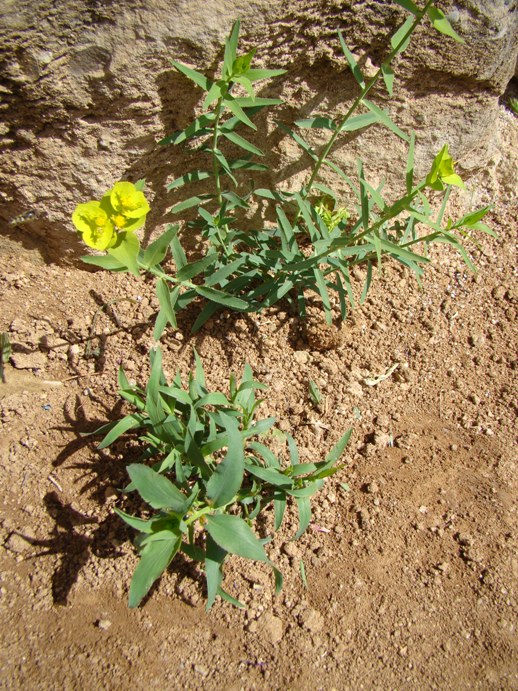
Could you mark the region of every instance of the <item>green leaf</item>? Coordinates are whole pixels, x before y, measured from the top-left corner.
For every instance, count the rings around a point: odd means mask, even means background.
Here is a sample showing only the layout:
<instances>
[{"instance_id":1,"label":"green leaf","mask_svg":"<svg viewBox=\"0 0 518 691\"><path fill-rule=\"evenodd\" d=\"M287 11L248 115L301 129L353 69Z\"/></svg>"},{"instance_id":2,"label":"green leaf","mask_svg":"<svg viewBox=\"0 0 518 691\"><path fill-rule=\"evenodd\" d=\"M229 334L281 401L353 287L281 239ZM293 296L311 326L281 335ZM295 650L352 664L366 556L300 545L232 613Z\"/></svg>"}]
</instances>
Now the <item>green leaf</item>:
<instances>
[{"instance_id":1,"label":"green leaf","mask_svg":"<svg viewBox=\"0 0 518 691\"><path fill-rule=\"evenodd\" d=\"M153 530L153 526L155 522L152 520L144 520L128 514L115 507L114 509L115 513L131 527L138 531L143 533L150 534Z\"/></svg>"},{"instance_id":2,"label":"green leaf","mask_svg":"<svg viewBox=\"0 0 518 691\"><path fill-rule=\"evenodd\" d=\"M315 278L317 288L321 298L327 324L332 325L332 313L329 295L328 292L324 276L321 270L316 267L313 271Z\"/></svg>"},{"instance_id":3,"label":"green leaf","mask_svg":"<svg viewBox=\"0 0 518 691\"><path fill-rule=\"evenodd\" d=\"M409 143L410 140L409 136L404 133L391 119L387 112L383 110L370 101L364 98L363 102L367 108L378 117L378 120L387 127L398 136Z\"/></svg>"},{"instance_id":4,"label":"green leaf","mask_svg":"<svg viewBox=\"0 0 518 691\"><path fill-rule=\"evenodd\" d=\"M224 173L229 176L233 183L237 186L237 181L233 174L229 164L226 158L222 152L218 149L214 149L213 154L219 163Z\"/></svg>"},{"instance_id":5,"label":"green leaf","mask_svg":"<svg viewBox=\"0 0 518 691\"><path fill-rule=\"evenodd\" d=\"M178 237L178 230L176 226L176 232L175 232L171 241L170 246L174 261L177 271L183 268L187 263L187 259Z\"/></svg>"},{"instance_id":6,"label":"green leaf","mask_svg":"<svg viewBox=\"0 0 518 691\"><path fill-rule=\"evenodd\" d=\"M241 122L249 127L254 130L257 130L257 128L254 124L249 118L239 104L237 99L235 99L229 94L223 98L223 103Z\"/></svg>"},{"instance_id":7,"label":"green leaf","mask_svg":"<svg viewBox=\"0 0 518 691\"><path fill-rule=\"evenodd\" d=\"M217 256L214 252L206 255L201 259L191 263L187 264L178 271L175 278L179 281L184 281L189 280L202 273L217 260Z\"/></svg>"},{"instance_id":8,"label":"green leaf","mask_svg":"<svg viewBox=\"0 0 518 691\"><path fill-rule=\"evenodd\" d=\"M190 198L173 206L170 211L175 214L180 213L185 210L202 204L214 198L214 195L210 194L202 194L204 195L190 197Z\"/></svg>"},{"instance_id":9,"label":"green leaf","mask_svg":"<svg viewBox=\"0 0 518 691\"><path fill-rule=\"evenodd\" d=\"M262 107L282 104L283 103L282 99L275 98L271 98L255 97L253 100L249 97L236 97L233 101L237 104L242 108L246 109L251 108L257 109L258 107Z\"/></svg>"},{"instance_id":10,"label":"green leaf","mask_svg":"<svg viewBox=\"0 0 518 691\"><path fill-rule=\"evenodd\" d=\"M391 45L394 50L398 49L398 53L402 53L408 46L410 42L411 38L411 34L403 41L404 37L410 30L414 23L414 19L412 17L408 17L404 24L401 26L391 38Z\"/></svg>"},{"instance_id":11,"label":"green leaf","mask_svg":"<svg viewBox=\"0 0 518 691\"><path fill-rule=\"evenodd\" d=\"M285 74L288 70L280 69L257 69L251 68L246 71L245 74L248 79L253 82L278 76Z\"/></svg>"},{"instance_id":12,"label":"green leaf","mask_svg":"<svg viewBox=\"0 0 518 691\"><path fill-rule=\"evenodd\" d=\"M161 278L157 280L156 288L156 292L160 307L163 314L174 329L177 328L176 314L175 313L174 306L179 295L180 287L176 286L171 292L169 289L168 282Z\"/></svg>"},{"instance_id":13,"label":"green leaf","mask_svg":"<svg viewBox=\"0 0 518 691\"><path fill-rule=\"evenodd\" d=\"M255 99L255 94L252 82L248 78L243 75L232 78L233 81L243 86L247 92L250 98Z\"/></svg>"},{"instance_id":14,"label":"green leaf","mask_svg":"<svg viewBox=\"0 0 518 691\"><path fill-rule=\"evenodd\" d=\"M190 68L182 63L173 60L171 62L174 67L207 92L211 87L213 82L202 74L191 68Z\"/></svg>"},{"instance_id":15,"label":"green leaf","mask_svg":"<svg viewBox=\"0 0 518 691\"><path fill-rule=\"evenodd\" d=\"M318 117L301 119L295 121L295 125L302 128L323 129L334 131L336 130L336 126L332 119L326 117L316 116Z\"/></svg>"},{"instance_id":16,"label":"green leaf","mask_svg":"<svg viewBox=\"0 0 518 691\"><path fill-rule=\"evenodd\" d=\"M304 139L283 124L279 122L279 128L287 132L292 139L315 161L317 161L318 157L314 150L307 143Z\"/></svg>"},{"instance_id":17,"label":"green leaf","mask_svg":"<svg viewBox=\"0 0 518 691\"><path fill-rule=\"evenodd\" d=\"M99 255L85 255L80 258L84 263L92 265L97 266L106 270L118 271L122 271L126 269L125 264L115 258L115 257L108 255L97 256Z\"/></svg>"},{"instance_id":18,"label":"green leaf","mask_svg":"<svg viewBox=\"0 0 518 691\"><path fill-rule=\"evenodd\" d=\"M254 533L244 520L237 516L226 514L217 514L215 515L207 515L207 530L209 534L220 547L230 553L250 559L260 561L269 562L268 558L261 543Z\"/></svg>"},{"instance_id":19,"label":"green leaf","mask_svg":"<svg viewBox=\"0 0 518 691\"><path fill-rule=\"evenodd\" d=\"M247 464L246 468L247 472L265 482L277 488L284 489L292 488L293 482L289 477L275 468L265 468L251 464Z\"/></svg>"},{"instance_id":20,"label":"green leaf","mask_svg":"<svg viewBox=\"0 0 518 691\"><path fill-rule=\"evenodd\" d=\"M118 234L117 244L108 250L108 253L127 268L129 272L136 276L139 276L138 257L140 249L140 244L138 238L134 232L126 231Z\"/></svg>"},{"instance_id":21,"label":"green leaf","mask_svg":"<svg viewBox=\"0 0 518 691\"><path fill-rule=\"evenodd\" d=\"M344 54L348 62L355 79L362 89L365 87L365 83L363 75L353 55L347 46L341 32L338 31L341 46Z\"/></svg>"},{"instance_id":22,"label":"green leaf","mask_svg":"<svg viewBox=\"0 0 518 691\"><path fill-rule=\"evenodd\" d=\"M207 109L216 101L221 98L222 94L227 92L227 84L224 80L219 80L213 84L207 93L203 103L203 109Z\"/></svg>"},{"instance_id":23,"label":"green leaf","mask_svg":"<svg viewBox=\"0 0 518 691\"><path fill-rule=\"evenodd\" d=\"M167 136L158 142L161 145L174 144L176 145L191 138L202 136L210 132L210 126L213 122L215 118L215 114L212 112L202 114L183 130L174 132L173 134Z\"/></svg>"},{"instance_id":24,"label":"green leaf","mask_svg":"<svg viewBox=\"0 0 518 691\"><path fill-rule=\"evenodd\" d=\"M229 78L232 74L232 69L236 59L237 45L239 36L240 24L240 20L236 20L233 25L229 36L225 44L223 71L224 78Z\"/></svg>"},{"instance_id":25,"label":"green leaf","mask_svg":"<svg viewBox=\"0 0 518 691\"><path fill-rule=\"evenodd\" d=\"M286 498L285 494L279 493L274 496L274 527L276 531L279 529L282 523L286 508L287 504Z\"/></svg>"},{"instance_id":26,"label":"green leaf","mask_svg":"<svg viewBox=\"0 0 518 691\"><path fill-rule=\"evenodd\" d=\"M97 448L102 449L106 448L109 446L124 433L132 429L142 426L143 420L141 416L135 413L126 416L114 424L111 424L106 427L102 428L103 430L110 426L110 430L106 435Z\"/></svg>"},{"instance_id":27,"label":"green leaf","mask_svg":"<svg viewBox=\"0 0 518 691\"><path fill-rule=\"evenodd\" d=\"M305 531L309 525L311 518L311 514L310 499L307 497L296 497L295 500L297 505L299 517L299 527L293 539L299 539Z\"/></svg>"},{"instance_id":28,"label":"green leaf","mask_svg":"<svg viewBox=\"0 0 518 691\"><path fill-rule=\"evenodd\" d=\"M227 554L226 550L222 549L212 538L209 533L206 542L205 571L207 586L207 597L206 610L208 611L213 605L221 585L222 579L222 566Z\"/></svg>"},{"instance_id":29,"label":"green leaf","mask_svg":"<svg viewBox=\"0 0 518 691\"><path fill-rule=\"evenodd\" d=\"M229 162L230 168L233 170L250 170L265 171L269 170L269 166L251 161L248 159L235 159Z\"/></svg>"},{"instance_id":30,"label":"green leaf","mask_svg":"<svg viewBox=\"0 0 518 691\"><path fill-rule=\"evenodd\" d=\"M134 486L138 491L142 498L155 509L168 509L173 511L178 514L182 515L188 506L188 499L173 483L164 476L157 473L147 466L140 464L131 464L126 468Z\"/></svg>"},{"instance_id":31,"label":"green leaf","mask_svg":"<svg viewBox=\"0 0 518 691\"><path fill-rule=\"evenodd\" d=\"M418 6L411 0L394 0L396 3L402 7L416 16L420 14L420 10Z\"/></svg>"},{"instance_id":32,"label":"green leaf","mask_svg":"<svg viewBox=\"0 0 518 691\"><path fill-rule=\"evenodd\" d=\"M348 119L340 128L340 132L355 131L364 127L377 123L379 120L375 114L371 113L365 113Z\"/></svg>"},{"instance_id":33,"label":"green leaf","mask_svg":"<svg viewBox=\"0 0 518 691\"><path fill-rule=\"evenodd\" d=\"M188 183L200 181L211 177L212 173L207 171L192 171L181 176L177 178L173 181L167 185L167 189L170 190L180 187Z\"/></svg>"},{"instance_id":34,"label":"green leaf","mask_svg":"<svg viewBox=\"0 0 518 691\"><path fill-rule=\"evenodd\" d=\"M248 302L239 298L226 293L217 289L204 286L195 286L195 292L207 299L222 305L231 309L246 311L249 307Z\"/></svg>"},{"instance_id":35,"label":"green leaf","mask_svg":"<svg viewBox=\"0 0 518 691\"><path fill-rule=\"evenodd\" d=\"M206 487L206 492L209 502L216 508L223 506L232 501L243 483L245 461L244 460L243 441L237 423L229 416L221 414L220 418L224 421L224 425L228 436L228 448L225 458L217 466Z\"/></svg>"},{"instance_id":36,"label":"green leaf","mask_svg":"<svg viewBox=\"0 0 518 691\"><path fill-rule=\"evenodd\" d=\"M427 14L432 24L437 31L452 38L459 43L464 44L465 40L453 29L449 21L441 10L431 5L427 10Z\"/></svg>"},{"instance_id":37,"label":"green leaf","mask_svg":"<svg viewBox=\"0 0 518 691\"><path fill-rule=\"evenodd\" d=\"M381 68L383 78L388 92L392 97L393 92L394 72L390 64L386 63L382 63Z\"/></svg>"},{"instance_id":38,"label":"green leaf","mask_svg":"<svg viewBox=\"0 0 518 691\"><path fill-rule=\"evenodd\" d=\"M162 378L162 352L160 348L155 351L150 351L151 366L151 370L146 389L146 410L153 425L161 423L166 416L161 404L159 392L159 388Z\"/></svg>"},{"instance_id":39,"label":"green leaf","mask_svg":"<svg viewBox=\"0 0 518 691\"><path fill-rule=\"evenodd\" d=\"M243 137L236 133L232 131L226 131L223 126L220 133L230 141L238 146L243 149L251 153L255 154L259 156L264 156L264 152L260 149L249 142Z\"/></svg>"},{"instance_id":40,"label":"green leaf","mask_svg":"<svg viewBox=\"0 0 518 691\"><path fill-rule=\"evenodd\" d=\"M342 437L338 440L329 453L325 456L325 463L327 464L331 463L333 464L337 462L341 456L350 439L352 433L352 429L348 429Z\"/></svg>"},{"instance_id":41,"label":"green leaf","mask_svg":"<svg viewBox=\"0 0 518 691\"><path fill-rule=\"evenodd\" d=\"M314 381L310 379L309 382L309 395L311 400L314 405L318 406L322 401L322 396L320 391Z\"/></svg>"},{"instance_id":42,"label":"green leaf","mask_svg":"<svg viewBox=\"0 0 518 691\"><path fill-rule=\"evenodd\" d=\"M178 230L178 226L169 225L165 232L164 232L145 249L141 263L143 267L148 269L157 265L160 264L167 254L167 250L172 240L176 235Z\"/></svg>"},{"instance_id":43,"label":"green leaf","mask_svg":"<svg viewBox=\"0 0 518 691\"><path fill-rule=\"evenodd\" d=\"M406 171L406 184L407 194L410 194L413 188L414 170L414 162L415 140L415 133L413 130L411 133L407 160Z\"/></svg>"},{"instance_id":44,"label":"green leaf","mask_svg":"<svg viewBox=\"0 0 518 691\"><path fill-rule=\"evenodd\" d=\"M163 531L163 538L154 540L146 544L141 553L140 560L134 572L130 587L129 596L129 607L133 608L137 607L148 592L153 584L167 568L181 545L181 535L177 535L170 531Z\"/></svg>"},{"instance_id":45,"label":"green leaf","mask_svg":"<svg viewBox=\"0 0 518 691\"><path fill-rule=\"evenodd\" d=\"M471 212L464 216L458 221L453 225L456 227L461 227L466 226L470 227L474 226L491 210L492 206L490 205L483 208L473 212Z\"/></svg>"},{"instance_id":46,"label":"green leaf","mask_svg":"<svg viewBox=\"0 0 518 691\"><path fill-rule=\"evenodd\" d=\"M248 447L260 455L264 460L269 467L280 468L280 463L278 459L272 451L266 446L259 442L249 442Z\"/></svg>"}]
</instances>

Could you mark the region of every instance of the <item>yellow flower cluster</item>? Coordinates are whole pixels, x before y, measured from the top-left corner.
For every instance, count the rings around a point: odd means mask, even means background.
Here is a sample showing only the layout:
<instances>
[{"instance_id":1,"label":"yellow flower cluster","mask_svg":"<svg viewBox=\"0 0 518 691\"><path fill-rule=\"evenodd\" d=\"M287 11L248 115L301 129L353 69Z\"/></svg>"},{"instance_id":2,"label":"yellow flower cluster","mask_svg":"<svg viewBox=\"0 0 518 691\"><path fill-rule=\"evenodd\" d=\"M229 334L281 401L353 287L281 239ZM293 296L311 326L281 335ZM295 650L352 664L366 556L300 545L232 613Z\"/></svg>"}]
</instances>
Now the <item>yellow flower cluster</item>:
<instances>
[{"instance_id":1,"label":"yellow flower cluster","mask_svg":"<svg viewBox=\"0 0 518 691\"><path fill-rule=\"evenodd\" d=\"M72 217L74 225L81 235L83 240L88 246L98 250L106 250L116 245L119 231L134 231L143 225L150 208L143 192L130 182L121 181L116 183L113 188L106 193L100 201L92 201L77 205Z\"/></svg>"}]
</instances>

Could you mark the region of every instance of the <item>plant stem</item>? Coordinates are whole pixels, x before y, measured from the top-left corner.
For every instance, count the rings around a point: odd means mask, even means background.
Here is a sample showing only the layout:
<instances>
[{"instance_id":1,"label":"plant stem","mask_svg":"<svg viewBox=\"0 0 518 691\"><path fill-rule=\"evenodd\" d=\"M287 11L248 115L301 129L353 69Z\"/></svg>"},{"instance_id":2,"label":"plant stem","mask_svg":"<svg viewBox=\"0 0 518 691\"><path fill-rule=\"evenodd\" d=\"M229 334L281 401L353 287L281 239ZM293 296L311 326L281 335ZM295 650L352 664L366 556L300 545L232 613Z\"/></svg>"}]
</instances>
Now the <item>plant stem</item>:
<instances>
[{"instance_id":1,"label":"plant stem","mask_svg":"<svg viewBox=\"0 0 518 691\"><path fill-rule=\"evenodd\" d=\"M221 219L222 215L223 198L221 188L221 182L219 172L219 164L216 154L219 135L219 123L223 110L222 106L224 98L220 97L217 102L215 110L215 116L212 143L212 148L213 170L216 189L217 201L219 209L218 214L219 219ZM229 257L229 252L221 232L219 225L216 225L219 244L220 245L219 249L224 251L225 256Z\"/></svg>"},{"instance_id":2,"label":"plant stem","mask_svg":"<svg viewBox=\"0 0 518 691\"><path fill-rule=\"evenodd\" d=\"M434 4L435 0L428 0L425 6L416 17L416 19L397 45L390 53L376 73L365 86L340 122L315 164L313 171L307 184L301 189L301 194L304 198L308 195L315 180L322 166L346 123L381 77L383 72L383 66L388 66L400 51L402 47L421 22L429 7Z\"/></svg>"}]
</instances>

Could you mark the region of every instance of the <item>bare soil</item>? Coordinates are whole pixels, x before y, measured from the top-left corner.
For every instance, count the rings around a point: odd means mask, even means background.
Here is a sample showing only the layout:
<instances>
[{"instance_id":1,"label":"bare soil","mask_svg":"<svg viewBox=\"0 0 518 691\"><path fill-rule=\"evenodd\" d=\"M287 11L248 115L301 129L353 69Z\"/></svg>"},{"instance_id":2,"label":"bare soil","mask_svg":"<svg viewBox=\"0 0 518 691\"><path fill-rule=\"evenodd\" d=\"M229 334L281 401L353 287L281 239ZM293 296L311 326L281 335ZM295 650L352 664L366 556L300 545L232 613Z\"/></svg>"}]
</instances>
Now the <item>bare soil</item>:
<instances>
[{"instance_id":1,"label":"bare soil","mask_svg":"<svg viewBox=\"0 0 518 691\"><path fill-rule=\"evenodd\" d=\"M342 469L313 501L313 520L305 536L292 543L296 517L269 547L269 555L285 574L285 589L275 597L269 567L234 559L227 565L225 587L248 606L241 611L219 600L208 614L204 609L204 576L184 559L176 559L139 610L127 609L127 590L137 559L128 530L112 510L126 501L119 491L127 481L125 467L139 450L124 440L100 453L95 438L82 436L124 412L117 394L116 371L122 363L129 377L145 383L155 307L152 284L124 275L42 263L37 252L21 251L7 239L0 247L2 299L0 330L9 331L14 351L0 390L0 461L2 517L0 525L1 681L4 688L45 689L390 689L518 689L516 630L516 508L515 403L517 290L513 275L517 203L499 200L489 219L499 238L483 237L473 256L480 272L474 277L448 248L437 249L421 290L409 274L392 265L375 281L365 304L354 311L340 332L331 332L315 317L306 328L283 306L252 318L223 312L194 337L189 332L196 310L182 314L178 331L167 334L162 344L167 373L187 372L193 364L193 345L203 358L210 387L226 390L230 371L240 375L247 361L258 379L270 385L260 415L273 415L297 440L303 459L321 459L348 426L354 430ZM318 410L308 397L308 380L315 380L325 399ZM397 365L391 375L374 386L370 381ZM300 560L306 565L307 589L300 577Z\"/></svg>"}]
</instances>

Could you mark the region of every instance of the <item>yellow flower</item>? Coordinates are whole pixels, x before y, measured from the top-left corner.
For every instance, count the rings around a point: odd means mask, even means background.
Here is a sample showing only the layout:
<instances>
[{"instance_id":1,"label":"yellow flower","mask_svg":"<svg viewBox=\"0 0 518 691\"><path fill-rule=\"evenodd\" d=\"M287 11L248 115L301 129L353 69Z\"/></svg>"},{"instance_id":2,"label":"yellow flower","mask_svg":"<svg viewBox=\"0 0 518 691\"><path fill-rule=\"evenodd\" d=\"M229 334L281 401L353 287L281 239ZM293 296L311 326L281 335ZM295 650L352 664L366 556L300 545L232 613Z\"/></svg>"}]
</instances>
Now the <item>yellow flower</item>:
<instances>
[{"instance_id":1,"label":"yellow flower","mask_svg":"<svg viewBox=\"0 0 518 691\"><path fill-rule=\"evenodd\" d=\"M464 183L459 175L455 174L454 169L454 163L448 151L448 146L446 143L435 158L431 170L426 179L427 185L436 190L443 191L446 185L453 185L465 189Z\"/></svg>"},{"instance_id":2,"label":"yellow flower","mask_svg":"<svg viewBox=\"0 0 518 691\"><path fill-rule=\"evenodd\" d=\"M145 222L145 218L150 209L149 205L142 191L136 189L133 183L123 181L116 183L112 189L104 196L101 204L106 210L109 204L112 210L112 220L117 228L122 230L134 230L140 227Z\"/></svg>"},{"instance_id":3,"label":"yellow flower","mask_svg":"<svg viewBox=\"0 0 518 691\"><path fill-rule=\"evenodd\" d=\"M111 247L115 244L117 237L113 224L109 217L108 213L101 207L101 203L96 201L90 201L90 202L79 204L73 213L72 220L76 228L82 235L83 241L89 246L98 250L105 250Z\"/></svg>"}]
</instances>

